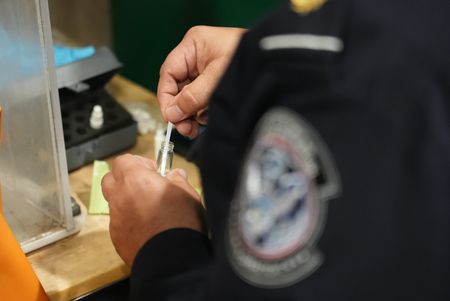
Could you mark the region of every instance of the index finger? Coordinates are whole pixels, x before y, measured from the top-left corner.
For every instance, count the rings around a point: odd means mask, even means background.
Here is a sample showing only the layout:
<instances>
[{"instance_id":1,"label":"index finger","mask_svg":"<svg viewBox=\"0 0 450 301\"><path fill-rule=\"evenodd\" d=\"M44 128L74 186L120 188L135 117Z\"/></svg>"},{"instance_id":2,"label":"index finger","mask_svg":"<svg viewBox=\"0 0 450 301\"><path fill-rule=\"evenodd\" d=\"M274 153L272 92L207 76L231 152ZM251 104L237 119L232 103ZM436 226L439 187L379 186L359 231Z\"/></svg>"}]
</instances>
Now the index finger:
<instances>
[{"instance_id":1,"label":"index finger","mask_svg":"<svg viewBox=\"0 0 450 301\"><path fill-rule=\"evenodd\" d=\"M189 73L195 73L195 66L189 66L191 59L187 59L189 48L186 41L183 40L177 47L170 52L161 67L160 72L160 77L157 90L157 98L163 117L166 109L169 105L173 105L175 97L183 87L186 84L190 82L190 77L194 77L197 75Z\"/></svg>"}]
</instances>

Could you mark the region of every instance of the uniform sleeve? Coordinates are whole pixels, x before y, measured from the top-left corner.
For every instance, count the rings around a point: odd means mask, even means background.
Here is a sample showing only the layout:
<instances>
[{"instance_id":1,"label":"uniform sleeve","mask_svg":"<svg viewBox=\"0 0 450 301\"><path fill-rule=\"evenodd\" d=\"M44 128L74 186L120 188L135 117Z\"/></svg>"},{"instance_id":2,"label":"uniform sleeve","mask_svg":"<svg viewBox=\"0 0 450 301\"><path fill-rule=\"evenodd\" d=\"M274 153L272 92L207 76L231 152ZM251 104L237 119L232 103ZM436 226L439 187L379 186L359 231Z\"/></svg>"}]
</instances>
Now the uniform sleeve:
<instances>
[{"instance_id":1,"label":"uniform sleeve","mask_svg":"<svg viewBox=\"0 0 450 301\"><path fill-rule=\"evenodd\" d=\"M204 283L210 265L212 261L212 254L210 240L203 234L194 230L193 229L172 229L159 234L145 244L138 254L133 264L130 281L130 301L151 300L155 301L164 300L199 300L203 299L202 292L202 283Z\"/></svg>"}]
</instances>

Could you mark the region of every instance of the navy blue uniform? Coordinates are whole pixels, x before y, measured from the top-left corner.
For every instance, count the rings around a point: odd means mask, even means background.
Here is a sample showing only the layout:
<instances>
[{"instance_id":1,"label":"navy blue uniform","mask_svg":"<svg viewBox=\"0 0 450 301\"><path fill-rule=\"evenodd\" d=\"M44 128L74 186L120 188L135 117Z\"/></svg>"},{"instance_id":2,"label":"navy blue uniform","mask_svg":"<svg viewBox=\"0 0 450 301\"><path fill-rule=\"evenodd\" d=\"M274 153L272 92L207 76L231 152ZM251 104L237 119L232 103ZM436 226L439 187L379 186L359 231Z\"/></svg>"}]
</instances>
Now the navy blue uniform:
<instances>
[{"instance_id":1,"label":"navy blue uniform","mask_svg":"<svg viewBox=\"0 0 450 301\"><path fill-rule=\"evenodd\" d=\"M450 300L450 6L449 0L357 1L330 1L315 10L305 14L294 12L289 2L245 35L230 66L211 100L209 128L199 140L200 146L196 158L201 170L211 239L192 230L176 229L161 233L147 243L138 254L131 273L131 300L410 300Z\"/></svg>"}]
</instances>

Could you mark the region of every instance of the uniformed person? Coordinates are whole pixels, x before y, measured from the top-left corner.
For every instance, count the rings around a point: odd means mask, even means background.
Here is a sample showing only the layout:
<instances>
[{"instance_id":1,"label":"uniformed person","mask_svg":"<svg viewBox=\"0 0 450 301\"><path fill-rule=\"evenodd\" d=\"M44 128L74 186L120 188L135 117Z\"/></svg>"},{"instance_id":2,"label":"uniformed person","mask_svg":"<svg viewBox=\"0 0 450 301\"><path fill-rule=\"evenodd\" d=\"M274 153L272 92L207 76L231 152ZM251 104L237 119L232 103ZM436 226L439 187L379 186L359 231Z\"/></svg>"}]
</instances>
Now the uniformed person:
<instances>
[{"instance_id":1,"label":"uniformed person","mask_svg":"<svg viewBox=\"0 0 450 301\"><path fill-rule=\"evenodd\" d=\"M112 240L120 256L131 266L131 300L445 300L450 300L450 29L450 3L446 0L353 1L291 0L251 30L198 27L190 30L182 42L168 57L162 68L158 96L164 118L175 123L179 132L189 136L198 135L198 124L208 122L207 129L197 140L195 158L201 170L206 208L204 212L197 193L188 183L183 170L173 170L165 179L159 176L153 161L129 155L116 158L112 172L103 179L103 191L110 204ZM243 33L242 39L229 65L229 58ZM208 103L211 92L221 77L220 83Z\"/></svg>"}]
</instances>

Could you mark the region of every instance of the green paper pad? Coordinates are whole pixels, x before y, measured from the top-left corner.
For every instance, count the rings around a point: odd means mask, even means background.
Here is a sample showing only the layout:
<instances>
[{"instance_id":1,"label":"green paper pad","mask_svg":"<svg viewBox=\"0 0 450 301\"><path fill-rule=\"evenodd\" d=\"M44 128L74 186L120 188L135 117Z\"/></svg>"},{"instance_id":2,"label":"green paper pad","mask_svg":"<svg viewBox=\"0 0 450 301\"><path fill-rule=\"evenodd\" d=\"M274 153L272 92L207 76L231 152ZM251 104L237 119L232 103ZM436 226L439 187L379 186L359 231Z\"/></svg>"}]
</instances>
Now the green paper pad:
<instances>
[{"instance_id":1,"label":"green paper pad","mask_svg":"<svg viewBox=\"0 0 450 301\"><path fill-rule=\"evenodd\" d=\"M107 202L102 194L101 183L103 176L109 172L110 168L107 162L103 161L94 161L92 181L91 189L90 200L88 211L89 214L109 214L109 207Z\"/></svg>"}]
</instances>

